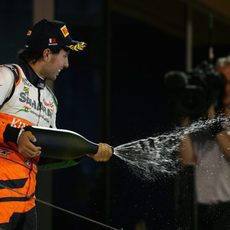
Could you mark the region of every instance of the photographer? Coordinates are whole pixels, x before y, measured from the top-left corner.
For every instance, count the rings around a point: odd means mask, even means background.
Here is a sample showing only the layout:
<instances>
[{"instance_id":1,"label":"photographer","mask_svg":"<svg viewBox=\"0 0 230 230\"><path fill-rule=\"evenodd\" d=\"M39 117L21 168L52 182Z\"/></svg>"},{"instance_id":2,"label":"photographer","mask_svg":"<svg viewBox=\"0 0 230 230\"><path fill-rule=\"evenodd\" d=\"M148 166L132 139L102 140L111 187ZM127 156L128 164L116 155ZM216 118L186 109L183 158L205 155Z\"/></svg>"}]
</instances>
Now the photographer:
<instances>
[{"instance_id":1,"label":"photographer","mask_svg":"<svg viewBox=\"0 0 230 230\"><path fill-rule=\"evenodd\" d=\"M169 101L169 106L171 109L173 121L179 124L185 119L189 118L192 122L200 118L207 118L207 112L210 106L214 105L216 110L219 111L222 106L222 100L224 93L224 89L226 82L225 76L217 72L212 65L205 61L196 67L196 68L189 72L177 71L172 71L168 72L165 76L165 84L168 95Z\"/></svg>"},{"instance_id":2,"label":"photographer","mask_svg":"<svg viewBox=\"0 0 230 230\"><path fill-rule=\"evenodd\" d=\"M230 213L230 137L227 128L226 122L222 122L218 117L220 110L225 111L223 104L225 81L222 74L218 73L211 65L203 63L189 75L195 77L206 81L195 84L198 88L203 85L203 95L206 96L206 101L203 105L204 110L200 109L201 105L200 100L193 104L195 109L190 114L188 109L185 113L179 114L179 119L183 124L188 126L195 118L204 118L211 121L209 127L198 132L187 135L182 137L179 153L182 164L184 167L189 166L194 166L194 173L195 199L196 207L195 212L196 216L193 220L198 222L194 225L200 230L217 230L230 229L230 221L229 217ZM201 87L199 93L194 91L194 94L201 94Z\"/></svg>"}]
</instances>

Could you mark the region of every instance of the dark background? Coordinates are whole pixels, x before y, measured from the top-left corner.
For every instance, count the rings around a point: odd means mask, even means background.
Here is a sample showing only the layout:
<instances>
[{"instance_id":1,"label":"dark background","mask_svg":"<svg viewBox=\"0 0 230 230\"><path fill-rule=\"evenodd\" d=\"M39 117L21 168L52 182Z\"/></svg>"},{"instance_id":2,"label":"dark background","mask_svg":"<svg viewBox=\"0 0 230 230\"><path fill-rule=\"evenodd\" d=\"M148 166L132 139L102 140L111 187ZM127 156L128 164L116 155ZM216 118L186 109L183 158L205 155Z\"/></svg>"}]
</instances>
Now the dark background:
<instances>
[{"instance_id":1,"label":"dark background","mask_svg":"<svg viewBox=\"0 0 230 230\"><path fill-rule=\"evenodd\" d=\"M185 70L186 56L186 1L152 1L142 1L142 8L138 8L138 1L134 1L128 5L128 1L114 1L91 0L65 1L55 0L55 19L66 21L73 38L84 41L88 44L86 51L70 56L70 66L55 83L54 90L59 102L59 109L57 123L58 127L75 131L96 142L107 142L115 147L121 144L159 134L169 130L172 126L172 121L167 103L167 96L164 85L164 74L171 70ZM76 167L59 170L52 172L52 179L50 184L45 184L39 181L39 190L45 191L50 186L52 195L50 202L80 214L118 228L122 227L127 230L169 230L178 229L175 219L177 213L175 201L178 196L174 177L161 177L155 181L143 180L132 172L132 168L114 155L108 163L97 163L87 158L82 159ZM0 63L14 62L17 50L23 47L23 39L28 27L32 24L32 1L1 1L0 16L2 23L0 53ZM217 14L214 19L215 25L210 36L209 25L209 11L194 6L194 37L192 62L193 66L208 58L208 49L212 40L216 57L229 54L229 23L227 19ZM102 227L52 208L52 218L48 220L53 225L52 229L103 229ZM45 212L51 208L38 205L38 212ZM44 225L45 220L39 218L39 226ZM47 200L44 191L41 199ZM142 227L137 227L138 222L142 223Z\"/></svg>"}]
</instances>

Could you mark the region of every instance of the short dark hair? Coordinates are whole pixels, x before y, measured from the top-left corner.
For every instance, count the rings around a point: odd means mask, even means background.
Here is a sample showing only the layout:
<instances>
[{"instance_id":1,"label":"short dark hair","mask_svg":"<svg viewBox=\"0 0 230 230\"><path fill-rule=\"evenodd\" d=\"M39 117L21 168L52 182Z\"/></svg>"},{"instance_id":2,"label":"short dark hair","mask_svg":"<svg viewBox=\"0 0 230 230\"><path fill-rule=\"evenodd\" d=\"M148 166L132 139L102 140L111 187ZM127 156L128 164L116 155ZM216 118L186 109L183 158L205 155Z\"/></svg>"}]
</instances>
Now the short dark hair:
<instances>
[{"instance_id":1,"label":"short dark hair","mask_svg":"<svg viewBox=\"0 0 230 230\"><path fill-rule=\"evenodd\" d=\"M17 58L21 59L27 62L27 63L30 62L35 63L44 56L43 55L44 48L40 48L42 49L35 49L37 50L29 49L23 49L19 50L17 54ZM58 54L62 48L63 49L66 51L70 50L66 48L51 47L49 48L53 54Z\"/></svg>"}]
</instances>

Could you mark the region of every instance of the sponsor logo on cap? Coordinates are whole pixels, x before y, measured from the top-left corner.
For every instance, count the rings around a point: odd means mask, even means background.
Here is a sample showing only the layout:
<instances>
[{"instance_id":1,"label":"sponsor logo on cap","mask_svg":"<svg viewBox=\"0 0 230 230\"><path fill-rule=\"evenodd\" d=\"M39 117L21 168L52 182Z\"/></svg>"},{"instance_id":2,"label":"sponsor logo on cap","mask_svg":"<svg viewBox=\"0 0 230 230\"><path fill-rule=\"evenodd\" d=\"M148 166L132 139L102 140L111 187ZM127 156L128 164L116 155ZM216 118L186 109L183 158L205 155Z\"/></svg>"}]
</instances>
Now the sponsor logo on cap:
<instances>
[{"instance_id":1,"label":"sponsor logo on cap","mask_svg":"<svg viewBox=\"0 0 230 230\"><path fill-rule=\"evenodd\" d=\"M81 51L85 49L83 48L85 48L87 44L84 42L78 42L77 44L73 45L68 45L67 47L72 50L75 51Z\"/></svg>"},{"instance_id":2,"label":"sponsor logo on cap","mask_svg":"<svg viewBox=\"0 0 230 230\"><path fill-rule=\"evenodd\" d=\"M61 31L64 37L67 37L69 34L69 32L65 24L64 26L60 28Z\"/></svg>"},{"instance_id":3,"label":"sponsor logo on cap","mask_svg":"<svg viewBox=\"0 0 230 230\"><path fill-rule=\"evenodd\" d=\"M57 41L56 38L49 38L49 45L57 45Z\"/></svg>"}]
</instances>

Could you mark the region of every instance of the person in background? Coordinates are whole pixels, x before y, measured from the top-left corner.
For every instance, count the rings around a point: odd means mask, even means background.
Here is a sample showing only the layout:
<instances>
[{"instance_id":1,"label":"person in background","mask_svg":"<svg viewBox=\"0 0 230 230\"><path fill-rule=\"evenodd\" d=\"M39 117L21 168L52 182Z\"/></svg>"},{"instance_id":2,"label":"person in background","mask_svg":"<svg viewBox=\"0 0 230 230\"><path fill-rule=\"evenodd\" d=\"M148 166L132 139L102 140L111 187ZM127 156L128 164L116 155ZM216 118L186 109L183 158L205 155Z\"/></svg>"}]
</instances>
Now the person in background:
<instances>
[{"instance_id":1,"label":"person in background","mask_svg":"<svg viewBox=\"0 0 230 230\"><path fill-rule=\"evenodd\" d=\"M225 91L223 101L223 106L226 114L230 115L228 111L229 108L230 110L230 56L225 56L227 57L222 57L217 60L216 67L216 71L223 74L225 76L226 82Z\"/></svg>"},{"instance_id":2,"label":"person in background","mask_svg":"<svg viewBox=\"0 0 230 230\"><path fill-rule=\"evenodd\" d=\"M216 104L212 103L208 109L207 114L208 119L213 121L207 129L182 137L179 154L183 167L194 165L195 193L195 197L197 220L196 226L198 230L219 230L230 229L230 218L229 220L230 212L230 128L228 120L223 119L223 120L216 119L218 116L218 111L216 111ZM216 69L218 72L224 74L227 81L225 89L228 89L228 81L230 70L229 56L223 62L223 58L217 60ZM229 96L225 90L225 95L222 101L222 110L224 114L222 114L225 118L229 118ZM186 119L188 126L189 124L189 118Z\"/></svg>"},{"instance_id":3,"label":"person in background","mask_svg":"<svg viewBox=\"0 0 230 230\"><path fill-rule=\"evenodd\" d=\"M35 202L34 198L36 190L36 174L42 158L40 155L42 151L41 147L36 145L36 138L31 131L26 131L24 127L33 125L38 126L56 128L57 101L55 95L47 85L46 80L54 81L58 78L61 71L69 67L68 57L70 52L81 51L87 45L83 42L79 42L72 39L64 22L58 21L51 21L44 19L37 23L27 32L25 48L18 52L18 64L5 64L0 66L0 229L11 230L35 230L37 225ZM112 148L108 144L100 143L96 154L87 155L96 161L108 161L112 154ZM58 162L60 168L64 165L74 165L78 163L74 161L70 162Z\"/></svg>"}]
</instances>

